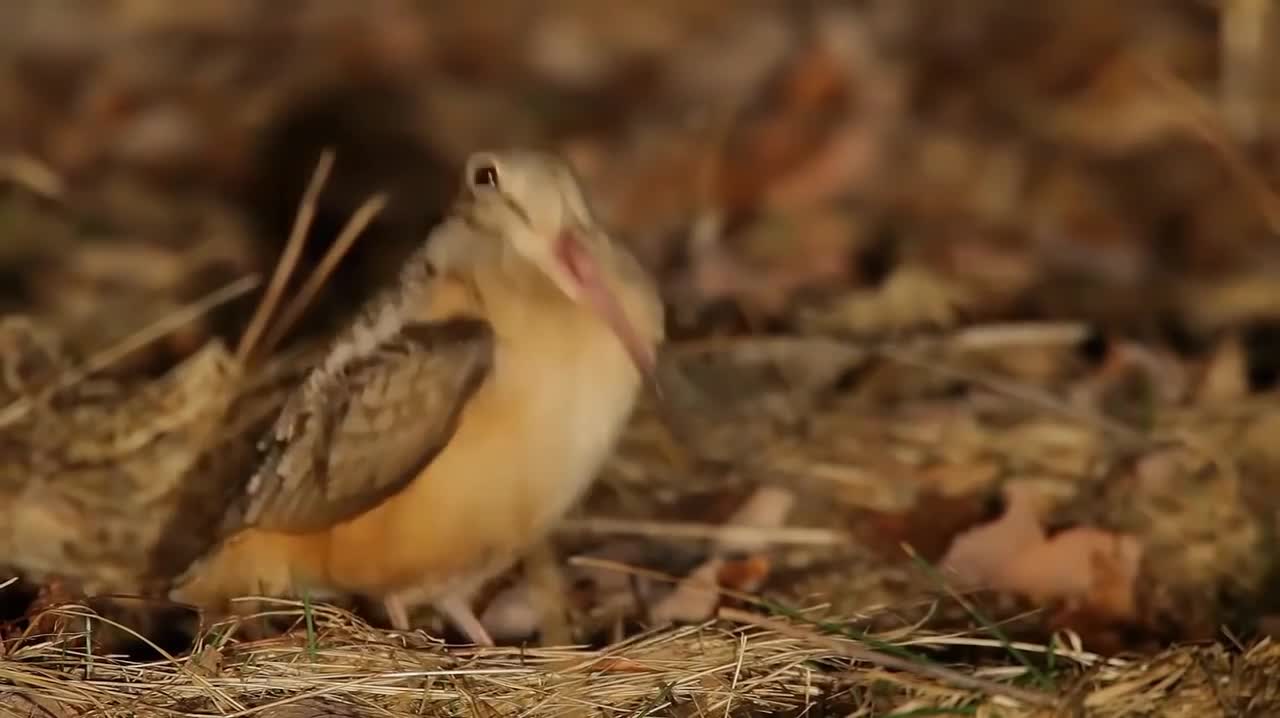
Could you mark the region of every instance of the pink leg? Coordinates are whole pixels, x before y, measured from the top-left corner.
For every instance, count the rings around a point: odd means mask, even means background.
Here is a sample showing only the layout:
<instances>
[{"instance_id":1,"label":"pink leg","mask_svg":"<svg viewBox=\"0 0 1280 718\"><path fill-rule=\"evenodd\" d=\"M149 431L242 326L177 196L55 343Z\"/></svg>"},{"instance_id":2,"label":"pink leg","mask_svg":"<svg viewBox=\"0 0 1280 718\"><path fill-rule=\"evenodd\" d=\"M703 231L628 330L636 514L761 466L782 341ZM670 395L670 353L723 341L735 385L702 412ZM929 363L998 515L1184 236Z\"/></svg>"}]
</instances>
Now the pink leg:
<instances>
[{"instance_id":1,"label":"pink leg","mask_svg":"<svg viewBox=\"0 0 1280 718\"><path fill-rule=\"evenodd\" d=\"M408 631L410 627L406 608L401 598L396 595L391 595L384 599L383 605L391 624L394 629L401 631Z\"/></svg>"},{"instance_id":2,"label":"pink leg","mask_svg":"<svg viewBox=\"0 0 1280 718\"><path fill-rule=\"evenodd\" d=\"M474 644L478 646L491 647L495 645L492 639L475 614L467 600L457 595L449 595L434 602L434 607L438 611L467 637Z\"/></svg>"}]
</instances>

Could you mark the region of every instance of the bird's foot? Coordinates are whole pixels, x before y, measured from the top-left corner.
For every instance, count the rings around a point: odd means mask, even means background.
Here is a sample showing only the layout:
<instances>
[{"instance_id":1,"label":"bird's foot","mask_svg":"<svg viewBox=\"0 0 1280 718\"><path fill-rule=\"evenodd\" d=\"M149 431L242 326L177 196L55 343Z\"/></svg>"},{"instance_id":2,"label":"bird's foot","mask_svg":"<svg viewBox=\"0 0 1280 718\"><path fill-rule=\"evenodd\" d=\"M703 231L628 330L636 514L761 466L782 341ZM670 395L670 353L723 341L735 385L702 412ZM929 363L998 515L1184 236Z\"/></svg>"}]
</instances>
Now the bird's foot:
<instances>
[{"instance_id":1,"label":"bird's foot","mask_svg":"<svg viewBox=\"0 0 1280 718\"><path fill-rule=\"evenodd\" d=\"M391 595L384 599L383 606L392 628L399 631L408 631L410 628L407 609L403 600L399 595Z\"/></svg>"},{"instance_id":2,"label":"bird's foot","mask_svg":"<svg viewBox=\"0 0 1280 718\"><path fill-rule=\"evenodd\" d=\"M476 646L491 647L495 645L492 639L474 612L466 598L458 595L451 595L434 601L434 608L465 635Z\"/></svg>"},{"instance_id":3,"label":"bird's foot","mask_svg":"<svg viewBox=\"0 0 1280 718\"><path fill-rule=\"evenodd\" d=\"M492 639L477 617L467 600L460 596L450 596L434 601L432 606L471 642L479 646L491 647L495 645ZM391 625L395 630L404 631L410 630L407 606L402 596L392 594L384 599L383 606Z\"/></svg>"}]
</instances>

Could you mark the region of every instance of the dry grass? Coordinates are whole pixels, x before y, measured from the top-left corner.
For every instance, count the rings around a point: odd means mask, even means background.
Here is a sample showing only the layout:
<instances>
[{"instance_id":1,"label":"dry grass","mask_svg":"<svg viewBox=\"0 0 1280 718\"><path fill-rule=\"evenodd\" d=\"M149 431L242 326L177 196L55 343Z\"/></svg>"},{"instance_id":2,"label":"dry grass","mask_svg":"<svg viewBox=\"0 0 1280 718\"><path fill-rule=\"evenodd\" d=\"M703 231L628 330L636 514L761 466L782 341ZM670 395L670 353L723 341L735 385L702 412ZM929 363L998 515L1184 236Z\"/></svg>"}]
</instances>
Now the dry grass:
<instances>
[{"instance_id":1,"label":"dry grass","mask_svg":"<svg viewBox=\"0 0 1280 718\"><path fill-rule=\"evenodd\" d=\"M88 635L71 631L9 648L0 666L0 706L13 715L74 716L241 716L602 715L1093 715L1263 715L1280 703L1274 681L1268 679L1280 665L1280 648L1267 641L1237 654L1218 646L1181 648L1140 661L1104 657L1070 646L1012 645L1048 668L1054 690L1041 693L1018 687L1029 676L1008 659L1008 645L972 636L915 632L893 636L893 643L922 656L943 649L963 649L984 659L957 670L978 685L962 689L923 670L889 670L847 656L869 650L850 639L820 636L806 627L770 619L762 626L721 621L648 633L598 651L584 648L448 648L419 634L396 634L373 629L350 614L325 606L314 607L315 639L309 643L301 630L275 639L245 643L227 638L229 625L216 625L189 657L140 662L84 654ZM66 605L52 611L67 624L84 625L87 611ZM279 601L271 614L294 616L302 627L303 606ZM1042 697L1038 706L1008 698L1018 691Z\"/></svg>"}]
</instances>

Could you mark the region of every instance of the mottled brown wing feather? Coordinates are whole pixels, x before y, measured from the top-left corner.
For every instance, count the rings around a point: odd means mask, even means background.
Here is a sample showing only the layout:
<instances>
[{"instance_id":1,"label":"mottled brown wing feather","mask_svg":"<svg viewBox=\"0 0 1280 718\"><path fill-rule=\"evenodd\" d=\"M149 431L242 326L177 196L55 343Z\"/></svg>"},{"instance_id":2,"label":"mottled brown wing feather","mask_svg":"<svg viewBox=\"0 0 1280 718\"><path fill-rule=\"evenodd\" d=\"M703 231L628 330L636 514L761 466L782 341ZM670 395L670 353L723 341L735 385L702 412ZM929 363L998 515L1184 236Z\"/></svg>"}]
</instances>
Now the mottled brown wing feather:
<instances>
[{"instance_id":1,"label":"mottled brown wing feather","mask_svg":"<svg viewBox=\"0 0 1280 718\"><path fill-rule=\"evenodd\" d=\"M464 407L488 374L492 364L493 342L490 326L480 319L464 318L407 325L372 352L349 363L338 372L321 377L287 405L264 448L264 461L250 485L243 511L234 523L280 532L301 533L321 530L367 511L405 487L443 449L453 435Z\"/></svg>"}]
</instances>

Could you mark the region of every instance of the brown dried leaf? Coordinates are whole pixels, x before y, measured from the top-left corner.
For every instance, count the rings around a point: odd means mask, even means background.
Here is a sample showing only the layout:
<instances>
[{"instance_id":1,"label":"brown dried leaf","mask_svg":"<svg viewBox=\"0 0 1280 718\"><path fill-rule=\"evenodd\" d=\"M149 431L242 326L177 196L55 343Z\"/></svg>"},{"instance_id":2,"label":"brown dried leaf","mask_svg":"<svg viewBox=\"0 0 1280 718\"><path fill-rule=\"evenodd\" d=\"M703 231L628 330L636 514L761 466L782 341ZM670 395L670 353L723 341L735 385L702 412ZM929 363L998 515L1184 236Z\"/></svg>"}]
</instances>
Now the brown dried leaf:
<instances>
[{"instance_id":1,"label":"brown dried leaf","mask_svg":"<svg viewBox=\"0 0 1280 718\"><path fill-rule=\"evenodd\" d=\"M1003 569L998 579L1002 587L1023 594L1041 605L1061 600L1072 606L1087 606L1097 613L1118 620L1134 619L1136 610L1135 585L1143 549L1136 538L1091 527L1080 527L1067 530L1046 541L1030 545L1016 555L1011 563Z\"/></svg>"},{"instance_id":2,"label":"brown dried leaf","mask_svg":"<svg viewBox=\"0 0 1280 718\"><path fill-rule=\"evenodd\" d=\"M677 585L676 588L650 609L649 615L655 624L662 624L671 622L682 623L693 623L705 620L712 616L719 604L718 577L724 564L724 558L712 557L696 569Z\"/></svg>"},{"instance_id":3,"label":"brown dried leaf","mask_svg":"<svg viewBox=\"0 0 1280 718\"><path fill-rule=\"evenodd\" d=\"M976 527L955 537L940 564L944 570L955 575L962 584L968 586L994 586L1000 583L1010 563L1016 560L1025 547L1041 544L1045 541L1045 535L1040 523L1036 495L1024 487L1013 485L1005 489L1006 508L1000 519Z\"/></svg>"},{"instance_id":4,"label":"brown dried leaf","mask_svg":"<svg viewBox=\"0 0 1280 718\"><path fill-rule=\"evenodd\" d=\"M768 577L771 569L771 563L768 557L761 555L753 555L739 560L727 561L722 564L716 576L717 582L723 587L737 591L749 593L759 589Z\"/></svg>"},{"instance_id":5,"label":"brown dried leaf","mask_svg":"<svg viewBox=\"0 0 1280 718\"><path fill-rule=\"evenodd\" d=\"M1007 507L1002 518L958 536L942 562L943 568L952 573L965 585L982 587L1019 594L1041 605L1060 602L1073 611L1113 621L1136 619L1136 582L1143 550L1137 538L1091 527L1072 528L1048 539L1040 521L1040 501L1031 488L1015 486L1006 489Z\"/></svg>"},{"instance_id":6,"label":"brown dried leaf","mask_svg":"<svg viewBox=\"0 0 1280 718\"><path fill-rule=\"evenodd\" d=\"M675 622L693 622L705 620L714 614L721 597L715 586L750 591L762 585L768 574L769 562L764 556L750 556L744 560L733 561L724 557L722 551L729 550L760 552L765 544L752 541L723 542L717 553L696 569L669 594L651 608L650 616L656 623ZM784 489L776 487L762 487L755 492L726 524L769 528L783 525L794 502L794 496Z\"/></svg>"}]
</instances>

